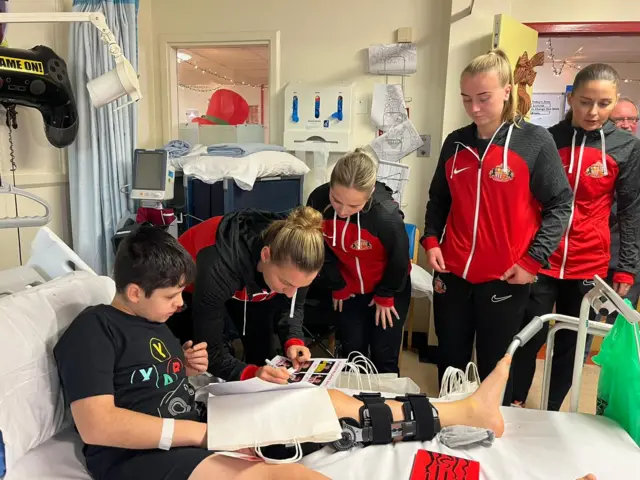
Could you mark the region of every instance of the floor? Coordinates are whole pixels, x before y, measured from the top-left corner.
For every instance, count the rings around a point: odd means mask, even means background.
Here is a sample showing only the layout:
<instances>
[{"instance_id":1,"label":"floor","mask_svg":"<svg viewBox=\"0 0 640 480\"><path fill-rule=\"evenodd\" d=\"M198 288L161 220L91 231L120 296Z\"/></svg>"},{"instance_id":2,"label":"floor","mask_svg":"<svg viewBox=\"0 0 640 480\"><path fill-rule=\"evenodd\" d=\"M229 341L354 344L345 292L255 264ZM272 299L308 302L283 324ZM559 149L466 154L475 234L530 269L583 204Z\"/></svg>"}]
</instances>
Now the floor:
<instances>
[{"instance_id":1,"label":"floor","mask_svg":"<svg viewBox=\"0 0 640 480\"><path fill-rule=\"evenodd\" d=\"M437 397L439 393L437 379L437 369L435 365L419 362L417 354L409 351L403 351L402 355L401 376L412 378L419 385L421 392L427 393L431 397ZM579 406L579 412L595 414L596 406L596 397L599 372L599 368L590 362L584 367ZM529 408L539 408L541 391L541 384L543 365L543 360L538 359L536 373L526 406ZM569 395L562 406L562 411L568 411Z\"/></svg>"}]
</instances>

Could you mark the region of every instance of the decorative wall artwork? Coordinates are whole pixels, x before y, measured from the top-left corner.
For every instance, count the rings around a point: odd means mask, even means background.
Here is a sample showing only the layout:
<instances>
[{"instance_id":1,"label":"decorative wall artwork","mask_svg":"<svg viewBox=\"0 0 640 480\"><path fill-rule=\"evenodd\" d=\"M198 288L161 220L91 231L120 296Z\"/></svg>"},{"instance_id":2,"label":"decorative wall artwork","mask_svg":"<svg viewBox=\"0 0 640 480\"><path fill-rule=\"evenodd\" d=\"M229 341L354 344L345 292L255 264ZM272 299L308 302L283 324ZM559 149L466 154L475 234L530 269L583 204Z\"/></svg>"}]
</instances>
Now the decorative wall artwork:
<instances>
[{"instance_id":1,"label":"decorative wall artwork","mask_svg":"<svg viewBox=\"0 0 640 480\"><path fill-rule=\"evenodd\" d=\"M514 73L514 81L517 86L517 92L518 102L517 111L521 116L526 117L531 109L531 97L527 91L527 87L532 87L536 77L535 67L543 66L544 62L544 52L537 52L530 60L526 50L518 59Z\"/></svg>"}]
</instances>

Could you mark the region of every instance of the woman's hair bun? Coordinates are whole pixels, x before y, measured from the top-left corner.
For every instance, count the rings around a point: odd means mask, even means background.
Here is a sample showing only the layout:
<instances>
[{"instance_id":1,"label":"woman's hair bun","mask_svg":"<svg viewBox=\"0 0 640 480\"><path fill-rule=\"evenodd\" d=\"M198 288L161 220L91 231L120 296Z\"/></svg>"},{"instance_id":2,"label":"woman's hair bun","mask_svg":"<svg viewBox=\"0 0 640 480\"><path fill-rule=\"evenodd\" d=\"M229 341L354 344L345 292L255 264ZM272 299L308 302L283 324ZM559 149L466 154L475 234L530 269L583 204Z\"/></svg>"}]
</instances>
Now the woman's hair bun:
<instances>
[{"instance_id":1,"label":"woman's hair bun","mask_svg":"<svg viewBox=\"0 0 640 480\"><path fill-rule=\"evenodd\" d=\"M322 230L322 225L323 217L321 213L313 208L308 206L301 206L303 207L298 207L291 211L286 220L287 226L308 230Z\"/></svg>"}]
</instances>

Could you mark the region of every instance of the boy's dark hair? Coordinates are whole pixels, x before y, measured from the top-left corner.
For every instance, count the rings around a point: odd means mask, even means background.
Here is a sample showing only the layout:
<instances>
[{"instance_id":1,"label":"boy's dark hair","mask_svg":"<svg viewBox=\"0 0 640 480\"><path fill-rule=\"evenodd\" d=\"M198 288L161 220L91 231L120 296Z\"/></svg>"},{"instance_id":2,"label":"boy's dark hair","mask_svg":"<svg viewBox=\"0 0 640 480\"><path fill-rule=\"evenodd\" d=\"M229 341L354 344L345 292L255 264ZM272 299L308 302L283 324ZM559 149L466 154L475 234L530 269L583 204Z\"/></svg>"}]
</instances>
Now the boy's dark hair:
<instances>
[{"instance_id":1,"label":"boy's dark hair","mask_svg":"<svg viewBox=\"0 0 640 480\"><path fill-rule=\"evenodd\" d=\"M193 260L189 253L181 246L175 238L161 228L146 226L142 226L130 234L120 243L116 255L113 275L117 292L123 293L128 284L134 284L143 289L147 298L151 296L154 290L161 288L180 287L190 284L194 281L196 268Z\"/></svg>"}]
</instances>

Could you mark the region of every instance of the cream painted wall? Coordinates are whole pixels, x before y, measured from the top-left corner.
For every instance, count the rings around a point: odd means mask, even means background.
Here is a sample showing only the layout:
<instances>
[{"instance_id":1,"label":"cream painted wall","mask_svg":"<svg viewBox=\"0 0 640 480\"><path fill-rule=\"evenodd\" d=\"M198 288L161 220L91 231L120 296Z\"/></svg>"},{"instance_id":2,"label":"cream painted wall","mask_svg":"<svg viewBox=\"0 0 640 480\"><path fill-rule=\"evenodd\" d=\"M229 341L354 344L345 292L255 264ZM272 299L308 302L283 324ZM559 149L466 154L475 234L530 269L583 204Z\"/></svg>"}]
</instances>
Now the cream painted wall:
<instances>
[{"instance_id":1,"label":"cream painted wall","mask_svg":"<svg viewBox=\"0 0 640 480\"><path fill-rule=\"evenodd\" d=\"M510 14L510 2L501 0L485 0L476 2L472 14L457 20L463 10L469 6L469 0L454 0L452 6L452 18L448 54L444 116L443 114L443 141L449 133L469 123L470 119L465 113L461 99L459 81L461 72L472 59L490 50L492 46L492 38L494 15L501 13Z\"/></svg>"},{"instance_id":2,"label":"cream painted wall","mask_svg":"<svg viewBox=\"0 0 640 480\"><path fill-rule=\"evenodd\" d=\"M158 76L154 74L155 70L155 53L157 45L154 41L152 10L152 0L139 0L138 33L138 46L139 78L143 96L138 105L138 148L157 148L162 145L162 138L161 123L157 120L161 112L160 104L153 97L156 91L156 86L159 82Z\"/></svg>"},{"instance_id":3,"label":"cream painted wall","mask_svg":"<svg viewBox=\"0 0 640 480\"><path fill-rule=\"evenodd\" d=\"M48 226L67 243L71 243L66 152L55 148L48 143L44 134L42 117L38 111L28 108L18 107L18 128L13 134L17 167L16 182L18 186L39 196L49 203L52 209L52 220ZM69 26L48 24L8 24L7 35L10 46L27 49L39 44L51 46L61 57L66 58L68 37L67 32ZM23 262L29 259L31 242L38 228L22 228L19 241L17 229L0 229L0 270L19 265L19 245L22 249ZM43 12L64 11L71 6L71 0L12 0L9 4L9 12ZM3 174L3 181L13 181L10 170L8 136L8 130L3 119L0 123L0 169ZM19 198L18 209L21 216L38 215L43 214L43 209L30 200ZM16 215L13 196L0 195L0 217L12 217ZM0 109L1 118L4 119L4 109Z\"/></svg>"},{"instance_id":4,"label":"cream painted wall","mask_svg":"<svg viewBox=\"0 0 640 480\"><path fill-rule=\"evenodd\" d=\"M314 3L313 7L295 0L281 0L277 2L246 0L242 2L243 15L238 15L238 1L220 0L214 3L206 0L194 0L178 3L171 0L153 0L152 17L153 34L152 41L158 48L155 54L155 65L143 65L140 72L141 76L155 75L155 92L148 91L148 95L158 107L166 93L158 90L160 75L166 74L159 71L159 40L161 35L199 32L281 31L281 63L280 67L281 89L290 81L329 82L356 81L356 95L370 97L374 83L384 81L384 77L367 75L367 49L370 44L394 42L396 29L408 26L413 28L414 39L418 44L419 72L407 79L407 95L414 100L410 103L412 119L420 133L431 134L434 147L430 159L418 159L412 156L405 160L412 168L411 181L405 194L407 219L422 227L428 188L435 166L442 133L441 121L443 108L444 76L450 10L448 1L424 0L405 0L401 9L384 0L351 0L347 2L335 0ZM375 134L367 115L356 116L355 144L367 144ZM277 123L272 126L278 139L282 138L283 107L280 92L277 103L270 106L277 110ZM141 121L154 130L149 136L161 137L160 126L149 112ZM149 22L148 17L140 22Z\"/></svg>"}]
</instances>

